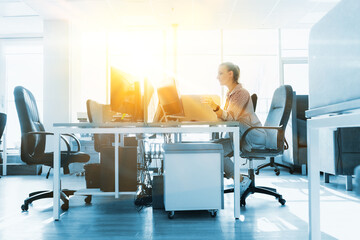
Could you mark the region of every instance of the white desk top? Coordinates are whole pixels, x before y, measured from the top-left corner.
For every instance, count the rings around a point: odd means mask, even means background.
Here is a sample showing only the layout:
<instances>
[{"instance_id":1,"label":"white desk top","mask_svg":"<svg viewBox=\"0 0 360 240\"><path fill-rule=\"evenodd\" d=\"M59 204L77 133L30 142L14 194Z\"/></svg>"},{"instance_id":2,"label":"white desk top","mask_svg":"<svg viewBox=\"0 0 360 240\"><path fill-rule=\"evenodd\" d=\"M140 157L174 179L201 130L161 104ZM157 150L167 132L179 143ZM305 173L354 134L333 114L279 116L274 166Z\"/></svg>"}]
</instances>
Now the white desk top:
<instances>
[{"instance_id":1,"label":"white desk top","mask_svg":"<svg viewBox=\"0 0 360 240\"><path fill-rule=\"evenodd\" d=\"M192 126L222 126L235 127L239 126L239 122L235 121L219 121L217 122L168 122L154 123L132 122L120 122L96 123L54 123L53 126L58 128L59 127L63 127L67 128L67 127L90 128L125 128L130 127L128 128L141 127L169 127Z\"/></svg>"}]
</instances>

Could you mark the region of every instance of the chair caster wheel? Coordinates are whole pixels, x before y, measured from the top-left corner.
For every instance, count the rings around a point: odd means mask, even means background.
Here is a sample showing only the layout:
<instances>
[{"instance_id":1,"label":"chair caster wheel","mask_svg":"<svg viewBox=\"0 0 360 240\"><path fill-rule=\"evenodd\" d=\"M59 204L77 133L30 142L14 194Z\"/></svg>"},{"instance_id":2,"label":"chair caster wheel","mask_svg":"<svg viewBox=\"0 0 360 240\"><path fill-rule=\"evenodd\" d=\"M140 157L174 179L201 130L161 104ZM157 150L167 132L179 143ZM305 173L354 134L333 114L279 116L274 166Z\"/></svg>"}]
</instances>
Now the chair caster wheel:
<instances>
[{"instance_id":1,"label":"chair caster wheel","mask_svg":"<svg viewBox=\"0 0 360 240\"><path fill-rule=\"evenodd\" d=\"M281 205L285 205L286 201L285 199L281 198L280 197L279 202Z\"/></svg>"},{"instance_id":2,"label":"chair caster wheel","mask_svg":"<svg viewBox=\"0 0 360 240\"><path fill-rule=\"evenodd\" d=\"M279 176L280 175L280 171L276 171L276 176Z\"/></svg>"},{"instance_id":3,"label":"chair caster wheel","mask_svg":"<svg viewBox=\"0 0 360 240\"><path fill-rule=\"evenodd\" d=\"M28 207L29 209L28 204L24 204L22 205L21 206L22 211L28 211Z\"/></svg>"},{"instance_id":4,"label":"chair caster wheel","mask_svg":"<svg viewBox=\"0 0 360 240\"><path fill-rule=\"evenodd\" d=\"M174 211L170 211L169 213L168 211L168 217L169 219L173 219L174 217Z\"/></svg>"},{"instance_id":5,"label":"chair caster wheel","mask_svg":"<svg viewBox=\"0 0 360 240\"><path fill-rule=\"evenodd\" d=\"M240 200L240 207L245 207L246 205L246 204L245 200Z\"/></svg>"},{"instance_id":6,"label":"chair caster wheel","mask_svg":"<svg viewBox=\"0 0 360 240\"><path fill-rule=\"evenodd\" d=\"M90 204L92 199L92 196L90 195L88 195L84 200L86 204Z\"/></svg>"},{"instance_id":7,"label":"chair caster wheel","mask_svg":"<svg viewBox=\"0 0 360 240\"><path fill-rule=\"evenodd\" d=\"M64 204L61 205L61 209L64 211L67 211L69 208L69 204L64 203Z\"/></svg>"},{"instance_id":8,"label":"chair caster wheel","mask_svg":"<svg viewBox=\"0 0 360 240\"><path fill-rule=\"evenodd\" d=\"M255 173L257 175L259 175L259 170L256 170Z\"/></svg>"},{"instance_id":9,"label":"chair caster wheel","mask_svg":"<svg viewBox=\"0 0 360 240\"><path fill-rule=\"evenodd\" d=\"M291 174L295 173L294 172L294 170L290 169L289 172Z\"/></svg>"},{"instance_id":10,"label":"chair caster wheel","mask_svg":"<svg viewBox=\"0 0 360 240\"><path fill-rule=\"evenodd\" d=\"M210 211L211 218L212 217L216 217L217 213L217 211L215 210L214 210Z\"/></svg>"}]
</instances>

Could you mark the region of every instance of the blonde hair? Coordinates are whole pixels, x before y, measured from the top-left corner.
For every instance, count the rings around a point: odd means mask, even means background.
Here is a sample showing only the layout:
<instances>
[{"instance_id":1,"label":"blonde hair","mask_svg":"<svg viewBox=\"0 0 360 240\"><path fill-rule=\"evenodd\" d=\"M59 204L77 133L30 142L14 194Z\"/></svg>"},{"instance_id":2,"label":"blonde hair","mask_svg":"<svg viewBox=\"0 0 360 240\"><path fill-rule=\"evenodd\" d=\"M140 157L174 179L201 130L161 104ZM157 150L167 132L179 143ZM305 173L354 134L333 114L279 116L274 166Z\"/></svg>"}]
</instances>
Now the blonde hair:
<instances>
[{"instance_id":1,"label":"blonde hair","mask_svg":"<svg viewBox=\"0 0 360 240\"><path fill-rule=\"evenodd\" d=\"M223 62L225 63L221 63L220 66L226 66L228 70L228 71L232 71L233 73L233 78L234 82L239 83L240 72L240 68L237 65L230 62Z\"/></svg>"}]
</instances>

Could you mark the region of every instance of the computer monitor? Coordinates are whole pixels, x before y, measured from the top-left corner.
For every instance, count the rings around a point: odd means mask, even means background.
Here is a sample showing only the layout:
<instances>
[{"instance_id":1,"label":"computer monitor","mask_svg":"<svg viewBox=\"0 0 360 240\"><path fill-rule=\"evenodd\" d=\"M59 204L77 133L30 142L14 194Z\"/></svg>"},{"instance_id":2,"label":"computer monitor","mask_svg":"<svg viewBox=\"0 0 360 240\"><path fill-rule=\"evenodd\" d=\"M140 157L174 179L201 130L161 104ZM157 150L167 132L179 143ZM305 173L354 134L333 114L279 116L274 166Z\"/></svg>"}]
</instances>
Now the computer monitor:
<instances>
[{"instance_id":1,"label":"computer monitor","mask_svg":"<svg viewBox=\"0 0 360 240\"><path fill-rule=\"evenodd\" d=\"M218 105L220 105L220 97L216 95L182 95L181 98L182 103L184 111L184 118L180 121L195 121L212 122L219 121L216 114L210 106L206 104L202 103L201 99L204 97L212 98L214 102Z\"/></svg>"},{"instance_id":2,"label":"computer monitor","mask_svg":"<svg viewBox=\"0 0 360 240\"><path fill-rule=\"evenodd\" d=\"M141 92L140 83L135 77L120 70L114 67L111 67L110 72L111 85L110 88L110 102L111 110L118 113L122 114L124 119L134 121L140 121L143 119L141 99ZM125 114L127 118L124 118Z\"/></svg>"},{"instance_id":3,"label":"computer monitor","mask_svg":"<svg viewBox=\"0 0 360 240\"><path fill-rule=\"evenodd\" d=\"M159 102L158 96L152 83L146 78L144 81L143 103L143 112L144 116L143 118L145 123L148 123L156 121L155 117Z\"/></svg>"},{"instance_id":4,"label":"computer monitor","mask_svg":"<svg viewBox=\"0 0 360 240\"><path fill-rule=\"evenodd\" d=\"M165 115L182 116L184 115L183 107L181 102L180 95L177 88L175 78L170 78L172 79L168 79L167 83L157 89L158 96L159 98L159 102L163 110Z\"/></svg>"}]
</instances>

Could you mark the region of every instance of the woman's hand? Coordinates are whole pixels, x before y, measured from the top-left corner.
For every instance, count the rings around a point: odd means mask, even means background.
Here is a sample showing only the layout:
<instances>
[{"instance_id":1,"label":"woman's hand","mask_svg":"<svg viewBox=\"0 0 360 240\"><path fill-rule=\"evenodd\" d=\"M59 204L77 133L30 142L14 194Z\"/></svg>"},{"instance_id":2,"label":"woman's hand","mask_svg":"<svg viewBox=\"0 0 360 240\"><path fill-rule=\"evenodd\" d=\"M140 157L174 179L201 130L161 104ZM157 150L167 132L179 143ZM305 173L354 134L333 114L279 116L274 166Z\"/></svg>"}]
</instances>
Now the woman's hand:
<instances>
[{"instance_id":1,"label":"woman's hand","mask_svg":"<svg viewBox=\"0 0 360 240\"><path fill-rule=\"evenodd\" d=\"M216 110L216 109L218 106L213 100L211 97L201 97L200 102L201 100L201 103L209 105L212 109L212 110Z\"/></svg>"},{"instance_id":2,"label":"woman's hand","mask_svg":"<svg viewBox=\"0 0 360 240\"><path fill-rule=\"evenodd\" d=\"M222 110L219 105L216 104L211 97L201 97L201 103L206 104L211 107L211 108L216 114L218 118L221 118L222 114Z\"/></svg>"}]
</instances>

